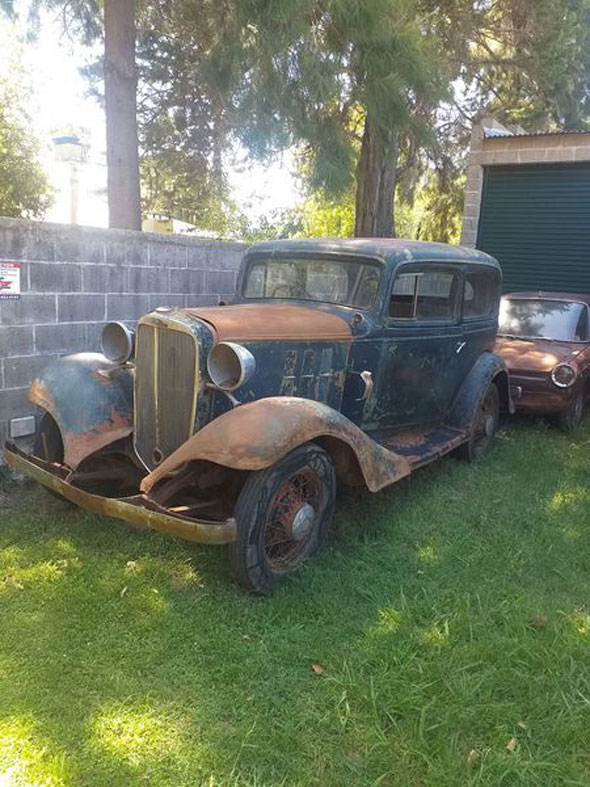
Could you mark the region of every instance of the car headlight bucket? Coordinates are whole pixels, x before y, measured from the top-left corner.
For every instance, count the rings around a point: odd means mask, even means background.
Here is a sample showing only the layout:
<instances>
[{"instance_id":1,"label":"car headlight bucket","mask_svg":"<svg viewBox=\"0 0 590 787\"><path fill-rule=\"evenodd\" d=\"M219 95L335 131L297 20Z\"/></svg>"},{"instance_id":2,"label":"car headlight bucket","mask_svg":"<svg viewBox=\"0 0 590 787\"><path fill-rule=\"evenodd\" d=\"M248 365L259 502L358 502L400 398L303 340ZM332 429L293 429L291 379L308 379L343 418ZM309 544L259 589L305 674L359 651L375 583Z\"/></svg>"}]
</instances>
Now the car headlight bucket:
<instances>
[{"instance_id":1,"label":"car headlight bucket","mask_svg":"<svg viewBox=\"0 0 590 787\"><path fill-rule=\"evenodd\" d=\"M551 380L557 387L564 388L568 388L573 385L577 378L577 372L575 368L568 364L565 363L559 364L551 371Z\"/></svg>"},{"instance_id":2,"label":"car headlight bucket","mask_svg":"<svg viewBox=\"0 0 590 787\"><path fill-rule=\"evenodd\" d=\"M135 339L135 331L121 322L115 321L106 324L102 332L101 345L102 351L105 357L110 361L114 363L124 363L133 356Z\"/></svg>"},{"instance_id":3,"label":"car headlight bucket","mask_svg":"<svg viewBox=\"0 0 590 787\"><path fill-rule=\"evenodd\" d=\"M233 391L245 383L251 377L255 370L255 358L249 350L238 344L231 342L219 342L212 349L207 360L207 368L209 376L215 386L225 391Z\"/></svg>"}]
</instances>

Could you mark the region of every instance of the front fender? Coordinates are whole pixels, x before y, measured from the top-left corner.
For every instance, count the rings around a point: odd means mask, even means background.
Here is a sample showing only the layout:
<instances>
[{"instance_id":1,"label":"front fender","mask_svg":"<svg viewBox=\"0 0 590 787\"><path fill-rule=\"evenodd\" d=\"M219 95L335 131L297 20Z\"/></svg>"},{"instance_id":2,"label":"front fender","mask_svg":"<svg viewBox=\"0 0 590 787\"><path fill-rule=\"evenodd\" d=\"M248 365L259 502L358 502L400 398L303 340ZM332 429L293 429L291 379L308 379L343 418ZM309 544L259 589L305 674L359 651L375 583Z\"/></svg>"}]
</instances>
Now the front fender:
<instances>
[{"instance_id":1,"label":"front fender","mask_svg":"<svg viewBox=\"0 0 590 787\"><path fill-rule=\"evenodd\" d=\"M64 446L64 463L74 470L84 458L107 445L130 434L133 427L133 374L128 368L112 369L112 365L103 355L96 353L80 353L63 357L50 363L33 382L29 391L29 400L49 412L59 426Z\"/></svg>"},{"instance_id":2,"label":"front fender","mask_svg":"<svg viewBox=\"0 0 590 787\"><path fill-rule=\"evenodd\" d=\"M232 469L252 471L268 468L300 445L312 440L319 441L331 454L340 475L351 478L358 469L368 489L375 492L410 473L410 468L406 459L382 447L341 414L323 403L296 397L269 397L239 406L210 422L167 458L150 474L143 479L141 489L146 493L161 479L188 461L201 459Z\"/></svg>"},{"instance_id":3,"label":"front fender","mask_svg":"<svg viewBox=\"0 0 590 787\"><path fill-rule=\"evenodd\" d=\"M508 379L508 371L503 358L491 352L484 352L477 360L462 383L454 402L448 421L449 425L461 429L470 429L483 394L491 382L495 382L498 386L502 408L511 414L515 411L510 395Z\"/></svg>"}]
</instances>

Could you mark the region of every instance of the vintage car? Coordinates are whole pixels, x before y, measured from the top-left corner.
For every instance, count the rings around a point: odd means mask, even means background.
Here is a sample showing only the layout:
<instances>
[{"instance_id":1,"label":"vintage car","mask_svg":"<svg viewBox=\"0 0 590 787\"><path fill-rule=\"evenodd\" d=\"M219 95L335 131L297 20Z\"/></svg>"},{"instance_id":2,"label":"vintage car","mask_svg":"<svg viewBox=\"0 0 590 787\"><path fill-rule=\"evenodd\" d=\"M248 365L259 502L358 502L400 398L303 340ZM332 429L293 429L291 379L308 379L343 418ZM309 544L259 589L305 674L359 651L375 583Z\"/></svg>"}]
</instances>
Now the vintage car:
<instances>
[{"instance_id":1,"label":"vintage car","mask_svg":"<svg viewBox=\"0 0 590 787\"><path fill-rule=\"evenodd\" d=\"M510 372L511 390L516 409L523 412L543 414L555 414L561 429L568 431L578 426L582 421L588 390L588 380L590 372L590 324L589 317L590 295L538 292L517 292L502 296L496 352L504 358Z\"/></svg>"},{"instance_id":2,"label":"vintage car","mask_svg":"<svg viewBox=\"0 0 590 787\"><path fill-rule=\"evenodd\" d=\"M33 454L8 443L5 453L10 464L68 500L87 509L199 542L228 543L233 572L246 588L266 594L324 544L334 510L336 482L364 486L374 493L454 449L470 461L486 451L497 429L500 408L511 409L507 369L502 358L493 353L502 275L497 261L485 254L461 247L421 242L361 239L276 241L251 246L242 263L233 304L183 309L161 306L139 320L135 332L121 322L105 325L101 353L74 354L52 362L32 384L29 398L42 409Z\"/></svg>"}]
</instances>

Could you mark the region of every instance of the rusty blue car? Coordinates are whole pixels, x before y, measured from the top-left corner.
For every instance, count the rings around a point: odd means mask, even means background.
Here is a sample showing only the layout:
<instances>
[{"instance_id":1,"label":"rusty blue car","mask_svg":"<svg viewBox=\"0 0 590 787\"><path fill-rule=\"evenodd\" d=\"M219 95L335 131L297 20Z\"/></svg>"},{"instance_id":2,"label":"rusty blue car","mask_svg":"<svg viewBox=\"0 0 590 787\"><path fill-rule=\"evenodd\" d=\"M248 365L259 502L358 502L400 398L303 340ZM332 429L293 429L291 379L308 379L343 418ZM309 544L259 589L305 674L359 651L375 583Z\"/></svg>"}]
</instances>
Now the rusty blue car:
<instances>
[{"instance_id":1,"label":"rusty blue car","mask_svg":"<svg viewBox=\"0 0 590 787\"><path fill-rule=\"evenodd\" d=\"M243 259L233 303L201 308L158 307L135 324L107 323L102 336L102 352L73 354L50 363L32 384L29 398L40 408L34 448L27 453L12 443L5 447L9 464L69 501L86 509L193 541L229 545L230 564L237 579L250 591L266 594L322 548L328 536L338 484L355 485L376 492L451 451L470 461L479 458L492 443L502 409L512 410L505 361L494 353L502 272L495 258L460 246L386 239L310 240L267 241L250 247Z\"/></svg>"}]
</instances>

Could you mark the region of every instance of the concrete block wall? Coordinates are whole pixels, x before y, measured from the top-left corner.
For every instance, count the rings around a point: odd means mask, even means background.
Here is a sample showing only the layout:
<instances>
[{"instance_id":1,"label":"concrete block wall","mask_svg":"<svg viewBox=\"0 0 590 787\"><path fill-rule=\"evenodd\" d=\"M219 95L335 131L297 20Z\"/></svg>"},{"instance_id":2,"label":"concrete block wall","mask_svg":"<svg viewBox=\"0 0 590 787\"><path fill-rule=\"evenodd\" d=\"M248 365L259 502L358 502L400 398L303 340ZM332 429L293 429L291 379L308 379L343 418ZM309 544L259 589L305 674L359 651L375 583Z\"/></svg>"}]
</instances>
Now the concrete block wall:
<instances>
[{"instance_id":1,"label":"concrete block wall","mask_svg":"<svg viewBox=\"0 0 590 787\"><path fill-rule=\"evenodd\" d=\"M0 464L2 460L2 447L9 434L9 419L34 413L27 399L28 386L37 373L52 359L70 352L99 350L100 335L105 322L112 320L134 320L159 305L185 306L213 304L234 294L237 272L246 244L201 239L189 237L78 227L0 218L0 260L21 261L21 300L0 300Z\"/></svg>"},{"instance_id":2,"label":"concrete block wall","mask_svg":"<svg viewBox=\"0 0 590 787\"><path fill-rule=\"evenodd\" d=\"M461 243L471 247L476 245L485 168L501 165L549 164L569 162L590 162L590 135L584 132L576 133L539 135L527 135L523 133L516 133L511 136L484 137L484 129L495 129L510 134L509 130L488 115L473 126L472 131L468 164L462 227Z\"/></svg>"}]
</instances>

